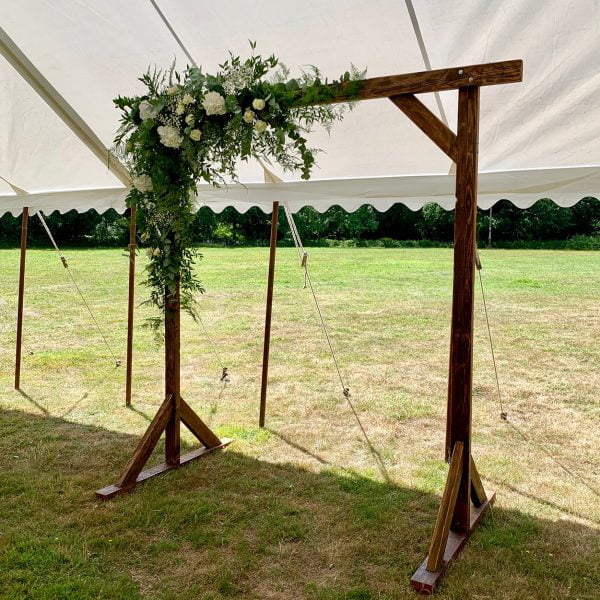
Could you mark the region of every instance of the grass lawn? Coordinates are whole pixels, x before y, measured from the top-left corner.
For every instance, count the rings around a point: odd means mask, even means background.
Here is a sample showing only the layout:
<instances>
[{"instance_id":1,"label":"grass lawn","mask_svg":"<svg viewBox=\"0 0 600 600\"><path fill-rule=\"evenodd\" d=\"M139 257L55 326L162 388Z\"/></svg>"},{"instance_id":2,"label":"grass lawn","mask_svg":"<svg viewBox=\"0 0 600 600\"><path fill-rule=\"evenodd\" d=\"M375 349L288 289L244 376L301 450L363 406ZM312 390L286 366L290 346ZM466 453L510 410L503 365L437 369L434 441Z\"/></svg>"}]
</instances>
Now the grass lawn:
<instances>
[{"instance_id":1,"label":"grass lawn","mask_svg":"<svg viewBox=\"0 0 600 600\"><path fill-rule=\"evenodd\" d=\"M426 554L447 470L443 457L451 292L452 252L446 249L313 249L310 253L311 272L357 412L377 455L372 453L342 395L294 249L278 249L267 429L257 428L267 249L206 249L199 269L207 291L200 301L204 324L232 377L228 385L219 384L220 366L202 328L185 317L182 328L182 395L220 435L236 438L229 449L144 484L133 493L102 504L92 492L114 481L162 400L163 353L147 330L136 328L133 407L124 407L124 367L116 368L54 252L34 249L28 253L24 343L33 354L23 357L22 392L12 390L18 251L0 250L0 364L0 599L16 600L158 599L162 600L257 599L362 600L415 598L407 581ZM477 292L473 418L474 456L486 488L497 491L497 503L439 587L439 599L595 599L600 597L600 398L600 253L584 252L483 250L484 279L508 424L501 422L481 297ZM75 250L66 252L71 268L117 356L125 358L127 259L120 250ZM510 423L526 433L535 445L527 444ZM151 313L141 306L137 323ZM186 448L194 441L185 433Z\"/></svg>"}]
</instances>

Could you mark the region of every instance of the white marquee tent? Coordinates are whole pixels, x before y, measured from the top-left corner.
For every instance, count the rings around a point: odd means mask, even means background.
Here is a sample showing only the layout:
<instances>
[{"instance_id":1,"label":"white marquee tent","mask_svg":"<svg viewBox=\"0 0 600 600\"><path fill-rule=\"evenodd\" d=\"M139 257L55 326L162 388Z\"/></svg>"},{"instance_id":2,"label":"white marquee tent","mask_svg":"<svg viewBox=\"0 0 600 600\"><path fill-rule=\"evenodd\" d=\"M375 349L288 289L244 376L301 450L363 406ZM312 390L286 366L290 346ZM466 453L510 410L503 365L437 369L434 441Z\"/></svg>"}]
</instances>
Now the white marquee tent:
<instances>
[{"instance_id":1,"label":"white marquee tent","mask_svg":"<svg viewBox=\"0 0 600 600\"><path fill-rule=\"evenodd\" d=\"M485 208L505 197L523 208L546 196L565 207L587 196L600 194L600 51L600 2L596 0L485 0L306 0L302 3L285 0L202 2L194 0L18 0L1 0L0 61L0 213L20 213L23 206L36 210L124 210L125 186L106 164L119 116L111 101L118 94L135 94L142 89L136 78L151 65L168 66L175 58L180 69L192 60L212 73L230 50L243 56L250 51L248 39L256 40L261 54L275 53L292 69L314 63L329 77L338 77L351 63L368 69L368 77L521 58L525 61L523 84L483 88L481 105L479 205ZM415 209L432 200L447 208L454 207L454 180L450 160L388 100L361 102L330 135L316 130L309 141L323 150L311 182L301 182L281 172L284 182L263 184L263 171L257 163L240 165L240 179L246 184L217 190L200 185L198 203L219 211L231 204L241 211L256 205L269 212L274 200L286 199L294 211L307 204L321 211L336 203L351 211L368 202L383 211L396 201ZM422 101L453 129L456 119L455 92L423 95ZM47 102L49 97L58 113L66 116L71 128Z\"/></svg>"}]
</instances>

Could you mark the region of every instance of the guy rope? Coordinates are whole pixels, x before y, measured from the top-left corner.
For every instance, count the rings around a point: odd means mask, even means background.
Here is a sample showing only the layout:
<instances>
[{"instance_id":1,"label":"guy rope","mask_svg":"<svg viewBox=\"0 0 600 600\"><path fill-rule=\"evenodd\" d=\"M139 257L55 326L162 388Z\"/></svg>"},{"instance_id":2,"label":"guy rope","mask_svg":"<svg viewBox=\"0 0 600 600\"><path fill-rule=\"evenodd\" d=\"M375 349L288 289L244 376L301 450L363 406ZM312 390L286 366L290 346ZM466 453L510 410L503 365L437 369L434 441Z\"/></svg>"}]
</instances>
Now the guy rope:
<instances>
[{"instance_id":1,"label":"guy rope","mask_svg":"<svg viewBox=\"0 0 600 600\"><path fill-rule=\"evenodd\" d=\"M58 246L45 220L41 211L40 210L37 214L52 244L56 251L63 266L66 270L71 280L90 316L97 330L114 361L115 367L119 367L121 365L121 361L117 359L107 339L99 325L82 291L76 281L75 278L70 269L66 258L61 251Z\"/></svg>"}]
</instances>

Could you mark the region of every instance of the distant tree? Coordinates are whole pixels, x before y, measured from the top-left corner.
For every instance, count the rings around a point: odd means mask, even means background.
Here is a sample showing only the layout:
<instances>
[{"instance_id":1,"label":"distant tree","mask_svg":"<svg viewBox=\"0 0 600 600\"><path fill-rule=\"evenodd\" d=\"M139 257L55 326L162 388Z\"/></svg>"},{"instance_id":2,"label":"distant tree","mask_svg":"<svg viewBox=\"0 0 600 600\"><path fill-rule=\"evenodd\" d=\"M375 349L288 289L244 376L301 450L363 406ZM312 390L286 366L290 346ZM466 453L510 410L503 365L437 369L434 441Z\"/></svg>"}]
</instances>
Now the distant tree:
<instances>
[{"instance_id":1,"label":"distant tree","mask_svg":"<svg viewBox=\"0 0 600 600\"><path fill-rule=\"evenodd\" d=\"M454 211L448 211L436 204L431 203L424 206L421 212L422 216L422 220L417 223L417 227L423 239L442 241L452 241L454 236Z\"/></svg>"}]
</instances>

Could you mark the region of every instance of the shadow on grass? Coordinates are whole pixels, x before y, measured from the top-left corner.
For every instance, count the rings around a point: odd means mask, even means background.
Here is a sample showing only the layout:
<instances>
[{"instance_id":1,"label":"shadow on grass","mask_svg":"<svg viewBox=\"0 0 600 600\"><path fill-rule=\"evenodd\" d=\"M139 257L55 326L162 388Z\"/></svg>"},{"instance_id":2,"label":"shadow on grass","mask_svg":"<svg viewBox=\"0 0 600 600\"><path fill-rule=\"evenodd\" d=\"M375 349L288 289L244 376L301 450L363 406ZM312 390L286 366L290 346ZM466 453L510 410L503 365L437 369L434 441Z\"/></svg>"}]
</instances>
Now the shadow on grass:
<instances>
[{"instance_id":1,"label":"shadow on grass","mask_svg":"<svg viewBox=\"0 0 600 600\"><path fill-rule=\"evenodd\" d=\"M293 465L266 463L235 451L235 446L145 483L130 494L105 503L95 499L94 490L114 481L139 439L134 436L15 411L0 412L0 498L0 598L23 598L72 600L142 598L189 600L296 598L320 600L361 600L415 598L407 580L425 556L440 498L418 490L361 477L321 463L323 471L316 473ZM598 588L598 531L571 521L554 522L497 506L491 511L441 585L437 598L594 598ZM155 455L150 465L162 459Z\"/></svg>"}]
</instances>

